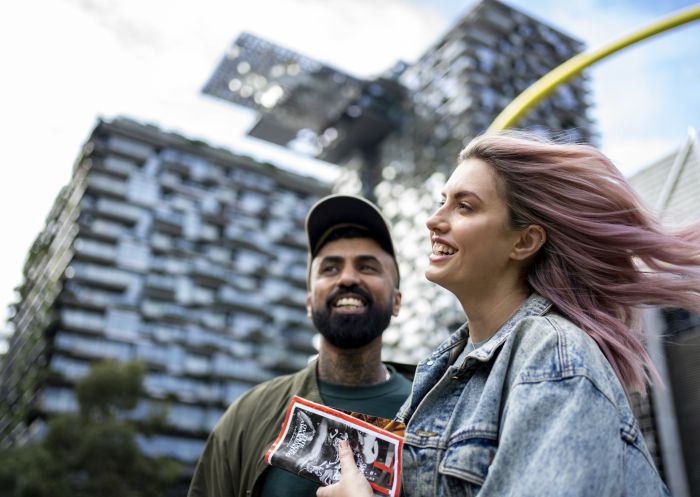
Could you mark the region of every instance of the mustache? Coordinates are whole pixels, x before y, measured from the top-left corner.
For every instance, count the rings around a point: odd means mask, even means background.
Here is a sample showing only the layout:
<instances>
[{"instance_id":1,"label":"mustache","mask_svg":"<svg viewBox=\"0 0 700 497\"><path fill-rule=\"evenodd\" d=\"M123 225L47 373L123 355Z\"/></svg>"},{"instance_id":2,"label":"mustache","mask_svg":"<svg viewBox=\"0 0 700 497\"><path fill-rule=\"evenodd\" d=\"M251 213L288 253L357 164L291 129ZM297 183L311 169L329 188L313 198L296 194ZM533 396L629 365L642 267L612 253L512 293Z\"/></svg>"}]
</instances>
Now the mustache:
<instances>
[{"instance_id":1,"label":"mustache","mask_svg":"<svg viewBox=\"0 0 700 497\"><path fill-rule=\"evenodd\" d=\"M362 297L368 305L371 305L373 302L372 296L355 284L351 286L343 287L339 288L333 292L327 297L326 302L326 306L331 306L333 301L340 297L344 295L356 295Z\"/></svg>"}]
</instances>

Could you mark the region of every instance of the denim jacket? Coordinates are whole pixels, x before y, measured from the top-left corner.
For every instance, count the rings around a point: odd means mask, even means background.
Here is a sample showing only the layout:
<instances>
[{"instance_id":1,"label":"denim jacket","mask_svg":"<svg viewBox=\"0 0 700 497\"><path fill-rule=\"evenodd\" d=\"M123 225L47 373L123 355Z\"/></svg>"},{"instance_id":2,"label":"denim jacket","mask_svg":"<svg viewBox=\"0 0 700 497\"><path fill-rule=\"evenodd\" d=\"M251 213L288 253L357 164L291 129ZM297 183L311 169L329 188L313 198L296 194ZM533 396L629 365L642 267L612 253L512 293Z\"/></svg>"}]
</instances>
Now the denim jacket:
<instances>
[{"instance_id":1,"label":"denim jacket","mask_svg":"<svg viewBox=\"0 0 700 497\"><path fill-rule=\"evenodd\" d=\"M403 454L403 489L406 497L507 496L557 497L570 496L610 497L621 496L640 497L669 495L653 464L620 382L595 342L582 330L552 309L551 303L538 294L532 294L507 322L481 347L469 353L462 364L452 364L466 344L469 330L466 324L445 341L434 353L418 365L412 392L396 418L408 423Z\"/></svg>"}]
</instances>

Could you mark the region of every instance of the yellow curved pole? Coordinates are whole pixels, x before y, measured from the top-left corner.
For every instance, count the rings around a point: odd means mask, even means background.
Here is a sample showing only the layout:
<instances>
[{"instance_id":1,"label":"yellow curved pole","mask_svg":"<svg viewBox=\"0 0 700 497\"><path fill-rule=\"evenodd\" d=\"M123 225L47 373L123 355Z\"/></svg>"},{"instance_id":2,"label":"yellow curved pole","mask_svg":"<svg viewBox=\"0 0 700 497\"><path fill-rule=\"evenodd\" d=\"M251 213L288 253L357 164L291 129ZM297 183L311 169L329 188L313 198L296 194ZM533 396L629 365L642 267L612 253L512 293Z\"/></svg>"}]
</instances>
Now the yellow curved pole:
<instances>
[{"instance_id":1,"label":"yellow curved pole","mask_svg":"<svg viewBox=\"0 0 700 497\"><path fill-rule=\"evenodd\" d=\"M670 15L602 47L594 50L578 54L560 65L542 77L525 90L518 96L499 114L488 128L488 132L497 132L512 126L532 107L538 103L558 86L579 73L585 68L604 58L633 44L684 24L700 19L700 3Z\"/></svg>"}]
</instances>

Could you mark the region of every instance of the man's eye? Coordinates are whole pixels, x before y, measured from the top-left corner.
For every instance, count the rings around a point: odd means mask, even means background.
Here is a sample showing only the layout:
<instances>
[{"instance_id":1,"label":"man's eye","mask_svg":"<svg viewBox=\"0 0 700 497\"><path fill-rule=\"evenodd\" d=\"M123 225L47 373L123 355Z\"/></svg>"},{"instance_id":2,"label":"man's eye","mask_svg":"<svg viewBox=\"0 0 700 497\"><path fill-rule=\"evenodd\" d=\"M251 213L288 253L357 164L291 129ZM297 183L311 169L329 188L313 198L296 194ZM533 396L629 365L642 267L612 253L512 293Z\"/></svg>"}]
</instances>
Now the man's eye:
<instances>
[{"instance_id":1,"label":"man's eye","mask_svg":"<svg viewBox=\"0 0 700 497\"><path fill-rule=\"evenodd\" d=\"M337 268L334 266L325 266L327 267L322 267L320 271L323 274L333 274L337 272Z\"/></svg>"},{"instance_id":2,"label":"man's eye","mask_svg":"<svg viewBox=\"0 0 700 497\"><path fill-rule=\"evenodd\" d=\"M377 270L377 268L375 266L371 265L361 265L359 268L360 271L365 272L376 272Z\"/></svg>"}]
</instances>

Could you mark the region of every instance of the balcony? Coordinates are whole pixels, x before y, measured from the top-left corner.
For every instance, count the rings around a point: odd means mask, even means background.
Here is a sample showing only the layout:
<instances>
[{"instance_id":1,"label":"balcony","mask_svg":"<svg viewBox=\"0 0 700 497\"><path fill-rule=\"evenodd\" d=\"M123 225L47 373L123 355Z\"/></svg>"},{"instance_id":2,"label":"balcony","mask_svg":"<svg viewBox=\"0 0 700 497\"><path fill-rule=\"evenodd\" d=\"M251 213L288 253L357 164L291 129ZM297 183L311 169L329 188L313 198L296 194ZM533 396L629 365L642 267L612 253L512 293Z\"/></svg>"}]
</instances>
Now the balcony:
<instances>
[{"instance_id":1,"label":"balcony","mask_svg":"<svg viewBox=\"0 0 700 497\"><path fill-rule=\"evenodd\" d=\"M181 214L173 212L163 208L161 208L156 210L155 215L155 228L169 234L182 235L183 231L184 216Z\"/></svg>"},{"instance_id":2,"label":"balcony","mask_svg":"<svg viewBox=\"0 0 700 497\"><path fill-rule=\"evenodd\" d=\"M125 198L128 190L127 185L122 181L111 178L105 175L98 174L93 172L88 179L87 185L88 189L100 194L105 194L115 196L121 198Z\"/></svg>"},{"instance_id":3,"label":"balcony","mask_svg":"<svg viewBox=\"0 0 700 497\"><path fill-rule=\"evenodd\" d=\"M194 317L192 310L188 309L177 304L166 302L161 302L149 300L144 300L141 305L141 311L143 315L149 318L162 318L174 320L178 322L192 320Z\"/></svg>"},{"instance_id":4,"label":"balcony","mask_svg":"<svg viewBox=\"0 0 700 497\"><path fill-rule=\"evenodd\" d=\"M74 243L74 254L83 258L105 262L114 262L117 255L117 251L115 246L111 244L103 243L82 238L77 238Z\"/></svg>"},{"instance_id":5,"label":"balcony","mask_svg":"<svg viewBox=\"0 0 700 497\"><path fill-rule=\"evenodd\" d=\"M171 251L175 248L175 244L171 236L156 232L152 234L150 241L150 245L155 249L162 251Z\"/></svg>"},{"instance_id":6,"label":"balcony","mask_svg":"<svg viewBox=\"0 0 700 497\"><path fill-rule=\"evenodd\" d=\"M204 440L161 435L157 435L149 437L138 435L137 440L139 447L144 454L150 457L174 457L180 461L194 465L201 454L204 447Z\"/></svg>"},{"instance_id":7,"label":"balcony","mask_svg":"<svg viewBox=\"0 0 700 497\"><path fill-rule=\"evenodd\" d=\"M299 327L307 327L309 324L309 319L305 312L300 308L293 308L278 306L271 307L271 313L274 319L275 325L284 326L295 325Z\"/></svg>"},{"instance_id":8,"label":"balcony","mask_svg":"<svg viewBox=\"0 0 700 497\"><path fill-rule=\"evenodd\" d=\"M143 143L138 142L116 136L111 136L107 142L107 149L114 152L136 159L140 162L145 161L153 152L152 147Z\"/></svg>"},{"instance_id":9,"label":"balcony","mask_svg":"<svg viewBox=\"0 0 700 497\"><path fill-rule=\"evenodd\" d=\"M158 201L160 193L160 188L155 178L141 174L135 174L130 176L126 190L126 195L130 202L152 208Z\"/></svg>"},{"instance_id":10,"label":"balcony","mask_svg":"<svg viewBox=\"0 0 700 497\"><path fill-rule=\"evenodd\" d=\"M204 259L200 259L193 260L190 266L190 273L198 279L214 285L218 287L221 284L226 282L230 275L230 271L219 265L216 265Z\"/></svg>"},{"instance_id":11,"label":"balcony","mask_svg":"<svg viewBox=\"0 0 700 497\"><path fill-rule=\"evenodd\" d=\"M194 315L197 321L207 328L223 330L226 325L226 318L224 314L217 312L207 308L207 309L196 310L198 311Z\"/></svg>"},{"instance_id":12,"label":"balcony","mask_svg":"<svg viewBox=\"0 0 700 497\"><path fill-rule=\"evenodd\" d=\"M134 224L140 220L142 215L142 209L127 203L112 200L105 198L98 198L96 205L96 210L101 214L108 217L133 224Z\"/></svg>"},{"instance_id":13,"label":"balcony","mask_svg":"<svg viewBox=\"0 0 700 497\"><path fill-rule=\"evenodd\" d=\"M63 350L70 355L77 356L94 360L109 359L114 359L120 361L128 361L131 357L131 346L128 344L110 341L102 339L94 339L81 337L63 332L58 333L54 342L57 349Z\"/></svg>"},{"instance_id":14,"label":"balcony","mask_svg":"<svg viewBox=\"0 0 700 497\"><path fill-rule=\"evenodd\" d=\"M266 283L262 290L262 295L271 303L287 305L298 308L304 308L306 304L306 292L284 281L270 279L264 283Z\"/></svg>"},{"instance_id":15,"label":"balcony","mask_svg":"<svg viewBox=\"0 0 700 497\"><path fill-rule=\"evenodd\" d=\"M240 292L229 286L223 286L219 289L218 296L218 302L232 308L250 312L254 312L258 314L267 315L267 303L261 300L258 295Z\"/></svg>"},{"instance_id":16,"label":"balcony","mask_svg":"<svg viewBox=\"0 0 700 497\"><path fill-rule=\"evenodd\" d=\"M138 166L132 161L113 156L108 156L103 160L102 165L105 169L122 175L127 176L138 170Z\"/></svg>"},{"instance_id":17,"label":"balcony","mask_svg":"<svg viewBox=\"0 0 700 497\"><path fill-rule=\"evenodd\" d=\"M302 250L306 250L306 245L307 243L306 236L303 230L299 229L301 230L286 233L278 239L278 243L284 245Z\"/></svg>"},{"instance_id":18,"label":"balcony","mask_svg":"<svg viewBox=\"0 0 700 497\"><path fill-rule=\"evenodd\" d=\"M219 377L231 378L250 381L256 383L268 380L273 376L271 373L261 368L258 361L247 359L237 359L221 354L216 354L212 362L212 373Z\"/></svg>"},{"instance_id":19,"label":"balcony","mask_svg":"<svg viewBox=\"0 0 700 497\"><path fill-rule=\"evenodd\" d=\"M182 341L186 338L186 333L182 328L175 326L169 326L161 324L153 324L151 325L146 325L147 333L151 335L156 341L165 343Z\"/></svg>"},{"instance_id":20,"label":"balcony","mask_svg":"<svg viewBox=\"0 0 700 497\"><path fill-rule=\"evenodd\" d=\"M144 361L148 365L157 367L163 369L167 368L169 359L168 354L169 350L167 348L149 343L140 343L136 345L135 355L137 359Z\"/></svg>"},{"instance_id":21,"label":"balcony","mask_svg":"<svg viewBox=\"0 0 700 497\"><path fill-rule=\"evenodd\" d=\"M61 323L67 328L101 334L103 332L105 325L105 320L103 314L91 313L80 310L66 309L61 311Z\"/></svg>"},{"instance_id":22,"label":"balcony","mask_svg":"<svg viewBox=\"0 0 700 497\"><path fill-rule=\"evenodd\" d=\"M86 226L90 233L92 233L108 239L115 240L127 235L131 232L130 228L122 224L102 219L97 219Z\"/></svg>"},{"instance_id":23,"label":"balcony","mask_svg":"<svg viewBox=\"0 0 700 497\"><path fill-rule=\"evenodd\" d=\"M196 327L192 327L187 330L186 335L186 344L191 348L214 350L221 350L227 348L229 339L219 334L203 330Z\"/></svg>"},{"instance_id":24,"label":"balcony","mask_svg":"<svg viewBox=\"0 0 700 497\"><path fill-rule=\"evenodd\" d=\"M68 267L73 269L73 277L77 280L83 280L90 283L109 288L122 290L130 286L137 277L125 271L108 267L99 266L91 264L76 263Z\"/></svg>"},{"instance_id":25,"label":"balcony","mask_svg":"<svg viewBox=\"0 0 700 497\"><path fill-rule=\"evenodd\" d=\"M51 360L50 370L59 373L65 378L75 382L87 376L90 371L90 362L76 361L60 355L54 355Z\"/></svg>"},{"instance_id":26,"label":"balcony","mask_svg":"<svg viewBox=\"0 0 700 497\"><path fill-rule=\"evenodd\" d=\"M176 281L174 277L151 273L146 276L144 288L146 292L154 296L166 299L171 299L175 297L176 287Z\"/></svg>"},{"instance_id":27,"label":"balcony","mask_svg":"<svg viewBox=\"0 0 700 497\"><path fill-rule=\"evenodd\" d=\"M69 413L78 411L78 403L74 393L71 389L63 388L49 388L40 394L39 402L43 410L53 413Z\"/></svg>"}]
</instances>

